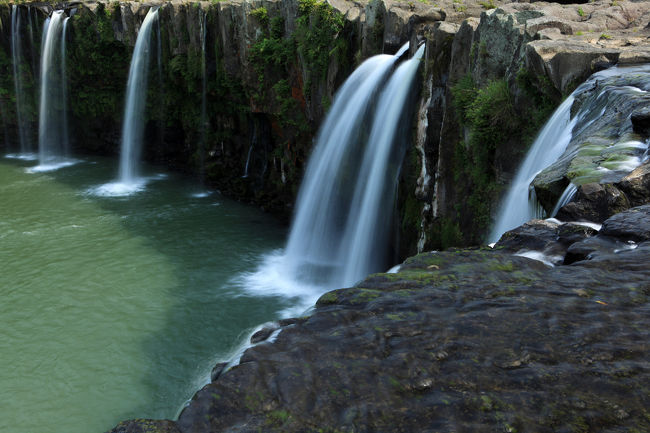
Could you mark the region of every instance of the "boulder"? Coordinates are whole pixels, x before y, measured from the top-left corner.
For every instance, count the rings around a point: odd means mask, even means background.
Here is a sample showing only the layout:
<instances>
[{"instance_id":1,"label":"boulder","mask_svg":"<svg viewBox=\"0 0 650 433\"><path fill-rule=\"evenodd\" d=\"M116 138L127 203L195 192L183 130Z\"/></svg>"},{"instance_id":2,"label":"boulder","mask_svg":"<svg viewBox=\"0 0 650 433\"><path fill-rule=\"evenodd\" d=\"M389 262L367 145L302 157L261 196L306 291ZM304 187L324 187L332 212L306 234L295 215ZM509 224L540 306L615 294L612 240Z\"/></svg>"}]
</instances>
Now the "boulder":
<instances>
[{"instance_id":1,"label":"boulder","mask_svg":"<svg viewBox=\"0 0 650 433\"><path fill-rule=\"evenodd\" d=\"M562 221L588 221L597 223L601 223L613 215L631 207L625 194L615 186L607 184L603 185L596 183L589 183L580 186L573 201L559 209L555 217Z\"/></svg>"},{"instance_id":2,"label":"boulder","mask_svg":"<svg viewBox=\"0 0 650 433\"><path fill-rule=\"evenodd\" d=\"M600 234L606 236L614 237L624 241L631 240L637 242L647 241L650 240L650 205L642 205L617 214L606 220L603 224Z\"/></svg>"},{"instance_id":3,"label":"boulder","mask_svg":"<svg viewBox=\"0 0 650 433\"><path fill-rule=\"evenodd\" d=\"M621 50L599 47L582 41L564 40L537 40L526 45L525 58L526 67L540 75L547 76L556 88L566 95L574 85L583 81L594 72L595 62L602 62L603 57L612 63L616 63Z\"/></svg>"},{"instance_id":4,"label":"boulder","mask_svg":"<svg viewBox=\"0 0 650 433\"><path fill-rule=\"evenodd\" d=\"M587 260L592 260L601 256L618 253L624 251L630 250L636 247L636 243L632 241L622 241L611 237L599 235L594 237L584 239L571 245L567 250L564 260L564 264L567 265L580 261Z\"/></svg>"},{"instance_id":5,"label":"boulder","mask_svg":"<svg viewBox=\"0 0 650 433\"><path fill-rule=\"evenodd\" d=\"M174 422L166 420L135 419L119 423L116 427L112 429L109 433L182 433Z\"/></svg>"},{"instance_id":6,"label":"boulder","mask_svg":"<svg viewBox=\"0 0 650 433\"><path fill-rule=\"evenodd\" d=\"M631 121L633 126L634 131L639 134L643 135L647 137L650 136L650 108L646 108L644 107L632 113L631 117Z\"/></svg>"},{"instance_id":7,"label":"boulder","mask_svg":"<svg viewBox=\"0 0 650 433\"><path fill-rule=\"evenodd\" d=\"M638 167L616 184L617 188L624 192L632 206L639 206L648 203L650 200L650 162L648 162Z\"/></svg>"},{"instance_id":8,"label":"boulder","mask_svg":"<svg viewBox=\"0 0 650 433\"><path fill-rule=\"evenodd\" d=\"M598 232L594 229L584 225L572 224L563 224L553 220L533 220L505 233L496 244L495 248L502 251L507 251L531 258L536 258L547 263L555 265L563 263L568 248L573 244L589 238Z\"/></svg>"}]
</instances>

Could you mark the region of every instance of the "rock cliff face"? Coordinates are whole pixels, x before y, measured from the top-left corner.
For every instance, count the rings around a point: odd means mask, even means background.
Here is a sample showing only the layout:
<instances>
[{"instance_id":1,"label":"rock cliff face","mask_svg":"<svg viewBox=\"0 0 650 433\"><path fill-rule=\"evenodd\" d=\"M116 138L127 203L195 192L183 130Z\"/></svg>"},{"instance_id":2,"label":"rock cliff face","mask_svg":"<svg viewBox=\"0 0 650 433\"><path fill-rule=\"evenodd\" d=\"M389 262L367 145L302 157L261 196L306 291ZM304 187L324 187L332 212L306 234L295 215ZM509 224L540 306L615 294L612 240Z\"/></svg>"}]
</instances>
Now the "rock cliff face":
<instances>
[{"instance_id":1,"label":"rock cliff face","mask_svg":"<svg viewBox=\"0 0 650 433\"><path fill-rule=\"evenodd\" d=\"M75 149L80 152L115 154L119 151L119 138L125 88L130 57L140 25L150 7L159 7L159 29L152 41L157 51L152 67L148 100L145 158L196 174L225 193L240 199L254 202L275 213L288 216L318 127L335 91L361 60L381 52L394 52L406 41L414 25L409 20L424 22L444 19L444 12L421 3L407 5L402 3L293 0L287 1L262 0L217 2L89 2L59 5L71 18L70 24L68 73ZM36 125L35 82L39 66L30 62L31 56L37 60L43 22L54 6L40 3L17 7L23 23L22 45L28 56L21 66L29 82L27 98L31 101L27 117ZM11 63L11 6L0 6L1 32L2 106L10 150L17 148L16 121Z\"/></svg>"},{"instance_id":2,"label":"rock cliff face","mask_svg":"<svg viewBox=\"0 0 650 433\"><path fill-rule=\"evenodd\" d=\"M140 24L151 5L160 7L160 32L154 39L159 57L152 66L145 157L194 174L225 193L288 217L318 128L336 89L363 59L381 52L395 52L405 41L428 43L413 147L405 163L399 194L400 257L431 248L480 242L491 223L501 194L538 129L562 97L594 71L614 63L642 62L650 58L647 41L649 14L647 3L564 5L540 3L503 4L443 1L433 6L424 2L372 1L368 2L291 0L285 1L263 1L118 3L90 2L62 6L71 17L68 71L75 148L81 152L117 154L128 63ZM18 7L24 24L29 22L30 38L24 30L22 42L27 83L28 118L35 127L36 111L34 78L37 74L40 31L53 6L41 3ZM9 149L16 149L14 90L11 67L11 8L1 6L0 104Z\"/></svg>"}]
</instances>

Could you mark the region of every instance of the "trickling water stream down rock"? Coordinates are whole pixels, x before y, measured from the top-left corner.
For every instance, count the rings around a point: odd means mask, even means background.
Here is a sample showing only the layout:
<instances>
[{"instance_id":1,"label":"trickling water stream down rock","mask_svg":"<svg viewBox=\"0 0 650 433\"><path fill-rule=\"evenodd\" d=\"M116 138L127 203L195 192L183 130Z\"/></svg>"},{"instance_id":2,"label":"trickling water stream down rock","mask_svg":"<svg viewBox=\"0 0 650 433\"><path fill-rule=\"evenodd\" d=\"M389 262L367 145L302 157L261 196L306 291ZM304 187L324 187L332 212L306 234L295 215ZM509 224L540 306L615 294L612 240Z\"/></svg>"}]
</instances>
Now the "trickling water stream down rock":
<instances>
[{"instance_id":1,"label":"trickling water stream down rock","mask_svg":"<svg viewBox=\"0 0 650 433\"><path fill-rule=\"evenodd\" d=\"M7 139L3 144L12 157L28 158L29 125L59 116L52 133L64 137L68 118L74 152L117 154L127 128L142 137L142 158L202 176L206 185L288 217L305 173L287 249L273 254L257 273L240 273L244 293L290 296L279 308L297 314L328 288L346 286L420 251L483 242L496 215L502 189L509 184L535 135L560 101L597 69L649 61L648 28L650 6L644 2L572 5L506 4L481 14L482 6L476 3L404 4L387 1L353 4L263 1L180 4L89 3L54 11L50 5L1 7L4 58L0 100ZM309 316L270 324L253 338L260 343L226 368L218 367L176 422L138 421L123 423L114 431L224 431L237 424L251 431L316 431L320 429L523 431L530 425L537 431L613 428L647 430L647 348L635 342L647 340L648 276L640 266L647 248L642 205L648 201L647 164L629 172L646 159L650 115L641 108L645 103L645 69L636 76L594 78L578 90L560 110L563 123L569 124L565 153L551 166L557 154L529 172L522 183L525 199L535 172L533 186L542 207L564 221L585 219L605 225L597 236L591 223L532 222L503 235L497 250L460 250L419 256L404 263L397 273L370 277L353 288L323 295ZM350 147L337 164L316 146L308 164L313 138L329 107L320 138L346 136L342 141L380 145L387 137L376 132L402 128L404 163L376 170ZM36 78L35 51L47 65L55 44L57 40L67 66L53 69L68 80L56 106L48 110L41 91L40 115L27 101L38 99L34 88L54 86ZM124 90L130 61L143 60L145 42L156 43L158 73L148 77L152 84ZM390 93L394 87L410 87L404 71L422 83L419 101L405 104L418 110L378 113L410 92ZM387 170L399 174L395 185L389 175L380 199L366 198L356 184L379 185L370 174ZM362 61L377 53L394 53L409 40L409 60L396 67L397 56L384 55L366 61L386 69L365 70ZM143 94L134 100L148 105L139 119L127 103L134 88ZM342 125L355 126L364 115L384 128L366 127L348 134ZM385 220L388 232L356 230L374 227L370 220ZM320 178L310 172L319 168L325 174L334 166L342 171ZM378 114L360 102L377 100ZM40 51L35 43L39 25L43 30ZM140 161L132 152L122 152L132 164ZM556 207L564 192L573 199ZM277 289L269 280L291 282ZM601 330L614 317L612 333ZM143 75L156 66L145 60ZM27 16L29 33L19 29ZM624 278L612 271L626 269ZM547 377L563 378L557 385ZM606 388L607 403L599 397Z\"/></svg>"}]
</instances>

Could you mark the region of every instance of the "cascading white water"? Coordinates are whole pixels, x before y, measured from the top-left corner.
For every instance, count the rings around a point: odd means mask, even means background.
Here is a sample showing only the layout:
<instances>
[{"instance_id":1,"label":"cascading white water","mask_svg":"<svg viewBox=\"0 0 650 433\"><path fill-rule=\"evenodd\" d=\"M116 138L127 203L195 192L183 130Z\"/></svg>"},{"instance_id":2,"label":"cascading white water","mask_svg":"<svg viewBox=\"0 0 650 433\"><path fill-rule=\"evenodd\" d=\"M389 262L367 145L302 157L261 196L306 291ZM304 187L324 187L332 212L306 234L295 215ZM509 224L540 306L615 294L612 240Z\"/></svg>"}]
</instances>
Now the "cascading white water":
<instances>
[{"instance_id":1,"label":"cascading white water","mask_svg":"<svg viewBox=\"0 0 650 433\"><path fill-rule=\"evenodd\" d=\"M534 218L542 217L542 211L530 186L532 181L539 172L557 160L566 149L571 139L576 120L571 121L571 107L574 101L573 93L560 106L545 125L537 137L517 173L502 205L488 242L497 242L502 234Z\"/></svg>"},{"instance_id":2,"label":"cascading white water","mask_svg":"<svg viewBox=\"0 0 650 433\"><path fill-rule=\"evenodd\" d=\"M200 35L201 49L202 90L201 101L201 131L199 147L199 169L201 181L202 183L204 181L205 171L205 151L207 130L209 126L207 114L207 67L206 56L207 22L207 15L205 11L201 10L199 16L201 31Z\"/></svg>"},{"instance_id":3,"label":"cascading white water","mask_svg":"<svg viewBox=\"0 0 650 433\"><path fill-rule=\"evenodd\" d=\"M25 123L25 92L23 78L24 70L21 37L21 14L18 6L14 4L11 10L11 42L12 60L16 107L16 116L21 157L28 158L33 150L27 126Z\"/></svg>"},{"instance_id":4,"label":"cascading white water","mask_svg":"<svg viewBox=\"0 0 650 433\"><path fill-rule=\"evenodd\" d=\"M56 169L70 164L75 161L67 159L69 148L67 133L67 119L65 69L64 43L66 18L63 11L54 11L44 29L43 44L41 58L41 74L39 120L39 165L31 170L36 171L44 171Z\"/></svg>"},{"instance_id":5,"label":"cascading white water","mask_svg":"<svg viewBox=\"0 0 650 433\"><path fill-rule=\"evenodd\" d=\"M151 42L154 24L158 22L158 7L151 7L148 12L139 30L131 61L127 83L126 96L122 134L118 179L113 182L91 189L91 193L104 196L126 196L140 191L148 179L140 177L138 173L138 168L144 134L146 98L148 89L148 79L152 46ZM159 30L158 26L158 44L157 48L159 76L159 81L162 82L162 71L160 55L161 48Z\"/></svg>"},{"instance_id":6,"label":"cascading white water","mask_svg":"<svg viewBox=\"0 0 650 433\"><path fill-rule=\"evenodd\" d=\"M418 50L413 58L401 65L391 77L379 100L373 121L373 127L368 141L369 149L365 153L354 194L352 208L347 220L347 225L339 253L343 264L340 280L336 281L340 285L345 286L353 284L370 273L382 270L382 251L385 251L388 240L392 211L397 183L397 179L405 148L404 143L398 143L398 129L408 124L406 104L412 92L412 84L425 48L424 44Z\"/></svg>"},{"instance_id":7,"label":"cascading white water","mask_svg":"<svg viewBox=\"0 0 650 433\"><path fill-rule=\"evenodd\" d=\"M35 48L34 39L34 33L36 20L32 18L32 13L37 10L31 7L32 6L27 6L28 14L28 22L30 41L30 50L32 62L32 73L36 76L38 71L36 61L37 57L34 52Z\"/></svg>"},{"instance_id":8,"label":"cascading white water","mask_svg":"<svg viewBox=\"0 0 650 433\"><path fill-rule=\"evenodd\" d=\"M70 150L69 135L69 128L67 106L68 97L66 63L65 64L66 54L66 42L67 28L69 17L66 17L63 22L62 39L61 45L62 59L60 64L62 81L61 83L62 89L63 112L62 114L63 120L62 124L63 134L63 142L65 147L64 152L68 155Z\"/></svg>"},{"instance_id":9,"label":"cascading white water","mask_svg":"<svg viewBox=\"0 0 650 433\"><path fill-rule=\"evenodd\" d=\"M610 107L607 92L621 93L625 87L605 88L599 93L582 103L577 113L571 119L571 108L577 96L596 85L601 80L617 76L642 74L646 77L650 69L646 66L620 68L615 67L595 73L575 90L558 108L539 134L528 153L513 182L501 206L496 223L489 237L489 242L497 242L502 234L534 218L543 218L545 213L537 201L532 184L537 174L557 161L566 159L567 161L579 151L571 142L574 137L579 137L583 131L603 116L607 110L616 110L615 103ZM559 208L569 202L577 190L577 185L569 184L550 215L555 214ZM627 160L618 162L616 169L630 171L641 163L641 157L631 157ZM644 143L634 141L627 143L618 143L618 146L637 148L646 148ZM634 93L648 91L628 86L626 91ZM605 170L603 166L593 170Z\"/></svg>"},{"instance_id":10,"label":"cascading white water","mask_svg":"<svg viewBox=\"0 0 650 433\"><path fill-rule=\"evenodd\" d=\"M414 59L404 63L392 75L398 56L380 55L369 59L357 68L336 94L331 108L322 125L299 192L291 231L286 248L267 258L257 272L245 276L242 285L247 290L263 294L303 297L303 307L312 303L324 290L352 285L370 272L381 271L386 267L387 239L394 210L393 198L403 150L404 132L408 132L409 97L424 48L421 48Z\"/></svg>"},{"instance_id":11,"label":"cascading white water","mask_svg":"<svg viewBox=\"0 0 650 433\"><path fill-rule=\"evenodd\" d=\"M572 183L569 184L563 193L560 197L557 203L551 213L550 217L555 217L560 208L561 208L570 202L577 193L578 187Z\"/></svg>"},{"instance_id":12,"label":"cascading white water","mask_svg":"<svg viewBox=\"0 0 650 433\"><path fill-rule=\"evenodd\" d=\"M145 110L151 52L151 37L153 25L157 20L158 14L158 8L153 7L148 11L138 34L130 66L126 94L126 100L123 123L119 173L117 182L105 185L98 189L98 193L105 195L128 195L139 190L143 187L145 180L138 177L138 166L144 133Z\"/></svg>"},{"instance_id":13,"label":"cascading white water","mask_svg":"<svg viewBox=\"0 0 650 433\"><path fill-rule=\"evenodd\" d=\"M359 168L366 146L365 134L369 131L363 126L371 122L371 102L387 78L397 60L396 56L380 55L367 60L349 78L337 95L320 131L315 148L311 157L297 198L296 211L286 251L287 274L299 281L308 282L316 286L327 285L339 285L333 280L340 275L343 264L339 255L346 225L346 218L351 209L353 189L359 178Z\"/></svg>"},{"instance_id":14,"label":"cascading white water","mask_svg":"<svg viewBox=\"0 0 650 433\"><path fill-rule=\"evenodd\" d=\"M249 165L254 145L255 145L256 137L256 126L254 126L253 135L249 148L245 165L244 173L241 178L248 178L249 174Z\"/></svg>"}]
</instances>

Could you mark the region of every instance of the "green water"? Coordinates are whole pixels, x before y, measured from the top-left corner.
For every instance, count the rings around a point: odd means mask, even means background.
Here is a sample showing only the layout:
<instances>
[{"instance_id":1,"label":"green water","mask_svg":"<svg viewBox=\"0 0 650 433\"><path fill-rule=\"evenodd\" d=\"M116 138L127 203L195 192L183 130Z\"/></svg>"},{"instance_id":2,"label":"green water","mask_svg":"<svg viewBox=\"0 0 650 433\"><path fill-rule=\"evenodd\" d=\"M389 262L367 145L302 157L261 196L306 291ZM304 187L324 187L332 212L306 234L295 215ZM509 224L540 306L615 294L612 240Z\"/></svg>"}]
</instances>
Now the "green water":
<instances>
[{"instance_id":1,"label":"green water","mask_svg":"<svg viewBox=\"0 0 650 433\"><path fill-rule=\"evenodd\" d=\"M232 281L233 277L256 266L261 254L282 246L286 229L256 209L233 202L215 194L202 198L191 197L196 186L172 175L150 182L146 190L128 198L93 197L87 190L111 179L117 171L112 160L91 160L50 173L25 173L26 163L0 159L0 431L7 433L83 433L105 431L121 420L136 417L173 418L188 398L207 381L213 363L226 359L256 325L278 317L278 311L291 306L286 299L245 295Z\"/></svg>"}]
</instances>

